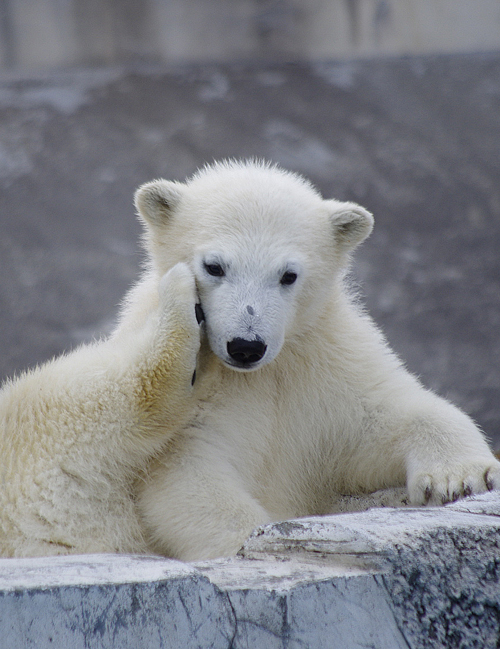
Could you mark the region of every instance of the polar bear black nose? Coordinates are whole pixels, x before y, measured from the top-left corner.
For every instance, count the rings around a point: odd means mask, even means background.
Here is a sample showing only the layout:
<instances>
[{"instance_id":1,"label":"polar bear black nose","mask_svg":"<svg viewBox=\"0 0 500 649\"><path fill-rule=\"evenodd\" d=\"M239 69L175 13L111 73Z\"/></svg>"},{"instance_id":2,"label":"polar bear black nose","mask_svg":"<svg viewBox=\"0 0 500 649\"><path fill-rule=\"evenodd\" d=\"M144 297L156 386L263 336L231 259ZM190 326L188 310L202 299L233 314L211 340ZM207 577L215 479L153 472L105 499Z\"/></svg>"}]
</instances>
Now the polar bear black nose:
<instances>
[{"instance_id":1,"label":"polar bear black nose","mask_svg":"<svg viewBox=\"0 0 500 649\"><path fill-rule=\"evenodd\" d=\"M236 338L227 343L227 351L231 358L242 365L250 365L259 361L265 354L267 347L261 340L255 340L251 341L240 338Z\"/></svg>"}]
</instances>

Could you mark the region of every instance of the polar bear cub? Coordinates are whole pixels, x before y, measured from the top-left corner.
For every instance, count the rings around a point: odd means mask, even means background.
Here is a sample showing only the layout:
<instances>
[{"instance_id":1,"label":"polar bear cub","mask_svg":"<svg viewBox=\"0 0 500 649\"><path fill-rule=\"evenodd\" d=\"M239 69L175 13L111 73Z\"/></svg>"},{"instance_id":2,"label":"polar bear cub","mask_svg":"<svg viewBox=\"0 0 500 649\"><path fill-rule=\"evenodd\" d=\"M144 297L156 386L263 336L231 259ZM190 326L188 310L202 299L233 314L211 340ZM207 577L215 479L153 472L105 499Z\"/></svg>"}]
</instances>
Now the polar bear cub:
<instances>
[{"instance_id":1,"label":"polar bear cub","mask_svg":"<svg viewBox=\"0 0 500 649\"><path fill-rule=\"evenodd\" d=\"M148 245L158 276L183 261L194 275L205 318L199 370L204 376L203 392L191 417L160 460L153 464L139 495L139 509L149 543L159 552L185 561L234 554L254 527L267 522L333 511L342 494L359 494L406 484L412 504L442 504L470 494L500 487L500 466L477 427L462 411L427 390L403 367L369 317L351 297L343 281L352 251L371 233L374 218L357 204L326 200L304 179L267 164L228 162L204 168L185 184L159 180L144 185L136 194L137 208L148 226Z\"/></svg>"},{"instance_id":2,"label":"polar bear cub","mask_svg":"<svg viewBox=\"0 0 500 649\"><path fill-rule=\"evenodd\" d=\"M111 339L83 347L68 355L57 359L5 385L0 394L0 556L30 556L75 553L115 552L143 552L148 549L137 515L134 500L134 483L147 461L173 438L178 427L190 420L195 393L192 383L200 342L200 332L195 313L196 293L194 277L185 264L177 264L160 279L153 270L145 274L139 286L132 291L118 328Z\"/></svg>"}]
</instances>

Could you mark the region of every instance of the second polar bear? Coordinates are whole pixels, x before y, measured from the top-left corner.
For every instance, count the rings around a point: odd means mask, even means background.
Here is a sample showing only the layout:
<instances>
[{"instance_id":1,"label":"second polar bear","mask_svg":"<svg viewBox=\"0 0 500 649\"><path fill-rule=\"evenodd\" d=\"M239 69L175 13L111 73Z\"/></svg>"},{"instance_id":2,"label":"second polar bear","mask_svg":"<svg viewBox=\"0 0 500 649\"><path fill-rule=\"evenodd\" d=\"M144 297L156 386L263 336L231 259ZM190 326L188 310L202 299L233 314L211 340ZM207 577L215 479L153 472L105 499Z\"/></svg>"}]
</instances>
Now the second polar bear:
<instances>
[{"instance_id":1,"label":"second polar bear","mask_svg":"<svg viewBox=\"0 0 500 649\"><path fill-rule=\"evenodd\" d=\"M391 352L378 329L346 291L344 278L352 251L370 234L374 218L357 204L325 200L305 179L266 164L228 162L206 167L185 184L160 180L144 185L137 193L136 204L149 229L147 242L158 277L180 261L191 266L206 319L206 340L201 346L199 371L203 374L204 393L193 416L159 462L154 465L138 501L149 542L158 552L189 561L235 553L253 528L267 522L332 511L340 494L358 494L406 484L412 504L443 503L500 486L500 465L472 420L449 402L424 389Z\"/></svg>"},{"instance_id":2,"label":"second polar bear","mask_svg":"<svg viewBox=\"0 0 500 649\"><path fill-rule=\"evenodd\" d=\"M154 289L148 296L147 304L137 299L137 288L129 294L134 309L125 308L118 327L109 339L87 345L8 382L0 392L0 556L23 556L107 552L145 552L149 549L137 516L134 484L151 458L167 445L181 425L189 420L198 394L192 380L200 344L200 332L195 311L196 291L193 275L184 264L180 264L161 277L152 279ZM143 294L149 273L145 273L138 293Z\"/></svg>"}]
</instances>

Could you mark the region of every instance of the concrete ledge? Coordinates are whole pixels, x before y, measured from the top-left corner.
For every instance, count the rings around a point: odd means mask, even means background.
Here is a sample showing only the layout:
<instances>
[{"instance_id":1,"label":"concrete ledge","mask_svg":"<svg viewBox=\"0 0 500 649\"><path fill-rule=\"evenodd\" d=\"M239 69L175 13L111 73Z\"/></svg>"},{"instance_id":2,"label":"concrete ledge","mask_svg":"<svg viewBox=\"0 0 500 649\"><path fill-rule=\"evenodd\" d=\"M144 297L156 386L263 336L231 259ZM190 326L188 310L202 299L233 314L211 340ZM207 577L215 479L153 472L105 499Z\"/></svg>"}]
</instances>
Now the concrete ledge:
<instances>
[{"instance_id":1,"label":"concrete ledge","mask_svg":"<svg viewBox=\"0 0 500 649\"><path fill-rule=\"evenodd\" d=\"M185 647L245 649L307 647L399 649L435 647L461 648L495 646L500 633L500 493L490 493L441 508L373 509L366 512L303 519L266 526L255 531L237 557L190 564L154 557L104 555L31 559L0 559L0 644L11 649L34 647L41 649L50 647L144 649Z\"/></svg>"},{"instance_id":2,"label":"concrete ledge","mask_svg":"<svg viewBox=\"0 0 500 649\"><path fill-rule=\"evenodd\" d=\"M227 648L234 633L234 617L226 597L196 570L183 563L155 557L104 555L11 560L0 560L0 646L11 649L32 647L38 649L65 647L69 649L100 648L140 649L171 647L195 648L202 647Z\"/></svg>"}]
</instances>

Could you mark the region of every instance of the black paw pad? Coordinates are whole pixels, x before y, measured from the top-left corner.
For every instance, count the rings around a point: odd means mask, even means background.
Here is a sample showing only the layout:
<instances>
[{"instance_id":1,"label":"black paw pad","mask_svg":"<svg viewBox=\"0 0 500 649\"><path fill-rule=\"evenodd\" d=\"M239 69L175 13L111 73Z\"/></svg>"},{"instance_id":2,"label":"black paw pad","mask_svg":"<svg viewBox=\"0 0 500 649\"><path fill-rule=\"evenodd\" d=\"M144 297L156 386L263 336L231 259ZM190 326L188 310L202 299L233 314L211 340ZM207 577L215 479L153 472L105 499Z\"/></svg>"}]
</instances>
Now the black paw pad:
<instances>
[{"instance_id":1,"label":"black paw pad","mask_svg":"<svg viewBox=\"0 0 500 649\"><path fill-rule=\"evenodd\" d=\"M196 303L198 304L195 304L195 313L198 325L202 323L201 322L205 320L205 318L203 310L200 303Z\"/></svg>"}]
</instances>

